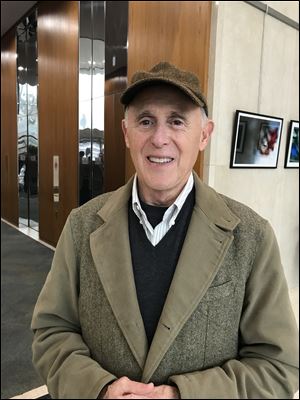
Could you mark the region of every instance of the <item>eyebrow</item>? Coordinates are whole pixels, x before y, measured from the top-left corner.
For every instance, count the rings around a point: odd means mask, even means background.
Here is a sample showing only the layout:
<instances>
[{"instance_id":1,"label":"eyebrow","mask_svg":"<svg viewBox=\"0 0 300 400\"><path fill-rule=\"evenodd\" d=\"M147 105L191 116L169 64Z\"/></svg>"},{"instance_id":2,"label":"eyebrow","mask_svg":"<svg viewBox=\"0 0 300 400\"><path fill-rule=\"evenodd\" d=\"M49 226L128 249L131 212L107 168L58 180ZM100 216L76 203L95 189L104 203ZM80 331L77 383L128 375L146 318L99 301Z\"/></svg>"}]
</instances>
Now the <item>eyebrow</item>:
<instances>
[{"instance_id":1,"label":"eyebrow","mask_svg":"<svg viewBox=\"0 0 300 400\"><path fill-rule=\"evenodd\" d=\"M152 112L148 110L145 110L137 114L136 119L135 117L136 121L137 121L144 117L154 117L153 113Z\"/></svg>"},{"instance_id":2,"label":"eyebrow","mask_svg":"<svg viewBox=\"0 0 300 400\"><path fill-rule=\"evenodd\" d=\"M173 111L168 115L168 118L179 118L187 122L188 119L187 118L184 112L183 113L179 112ZM139 113L138 114L135 119L137 121L144 117L151 117L155 118L155 115L149 110L145 110Z\"/></svg>"},{"instance_id":3,"label":"eyebrow","mask_svg":"<svg viewBox=\"0 0 300 400\"><path fill-rule=\"evenodd\" d=\"M187 118L185 113L173 111L170 115L171 118L179 118L185 121L186 122L187 122Z\"/></svg>"}]
</instances>

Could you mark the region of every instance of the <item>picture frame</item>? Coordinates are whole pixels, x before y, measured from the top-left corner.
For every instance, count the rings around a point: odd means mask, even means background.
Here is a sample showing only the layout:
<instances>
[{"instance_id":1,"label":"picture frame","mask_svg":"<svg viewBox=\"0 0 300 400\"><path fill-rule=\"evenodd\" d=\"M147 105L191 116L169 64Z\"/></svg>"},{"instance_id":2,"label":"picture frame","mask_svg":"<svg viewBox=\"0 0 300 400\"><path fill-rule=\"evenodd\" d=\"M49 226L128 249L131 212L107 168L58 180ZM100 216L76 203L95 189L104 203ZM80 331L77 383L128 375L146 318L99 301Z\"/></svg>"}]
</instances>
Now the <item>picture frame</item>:
<instances>
[{"instance_id":1,"label":"picture frame","mask_svg":"<svg viewBox=\"0 0 300 400\"><path fill-rule=\"evenodd\" d=\"M286 147L285 162L284 167L287 168L299 168L299 121L293 120L291 120L289 126Z\"/></svg>"},{"instance_id":2,"label":"picture frame","mask_svg":"<svg viewBox=\"0 0 300 400\"><path fill-rule=\"evenodd\" d=\"M267 115L249 112L240 110L236 110L232 140L230 163L230 168L277 168L280 145L282 133L283 118Z\"/></svg>"}]
</instances>

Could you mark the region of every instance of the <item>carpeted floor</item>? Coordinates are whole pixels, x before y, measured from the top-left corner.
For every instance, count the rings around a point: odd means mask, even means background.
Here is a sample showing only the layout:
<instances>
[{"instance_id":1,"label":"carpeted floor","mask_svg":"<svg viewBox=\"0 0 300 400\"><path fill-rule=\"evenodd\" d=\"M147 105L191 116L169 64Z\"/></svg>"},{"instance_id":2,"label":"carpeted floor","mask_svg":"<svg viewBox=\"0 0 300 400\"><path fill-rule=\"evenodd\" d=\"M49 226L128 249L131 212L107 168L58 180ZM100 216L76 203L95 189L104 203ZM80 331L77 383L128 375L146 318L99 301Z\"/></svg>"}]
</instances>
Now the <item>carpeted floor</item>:
<instances>
[{"instance_id":1,"label":"carpeted floor","mask_svg":"<svg viewBox=\"0 0 300 400\"><path fill-rule=\"evenodd\" d=\"M52 250L27 236L5 223L1 221L1 399L6 399L28 391L45 384L35 371L31 361L32 354L31 352L32 334L30 326L33 308L51 265L53 254Z\"/></svg>"}]
</instances>

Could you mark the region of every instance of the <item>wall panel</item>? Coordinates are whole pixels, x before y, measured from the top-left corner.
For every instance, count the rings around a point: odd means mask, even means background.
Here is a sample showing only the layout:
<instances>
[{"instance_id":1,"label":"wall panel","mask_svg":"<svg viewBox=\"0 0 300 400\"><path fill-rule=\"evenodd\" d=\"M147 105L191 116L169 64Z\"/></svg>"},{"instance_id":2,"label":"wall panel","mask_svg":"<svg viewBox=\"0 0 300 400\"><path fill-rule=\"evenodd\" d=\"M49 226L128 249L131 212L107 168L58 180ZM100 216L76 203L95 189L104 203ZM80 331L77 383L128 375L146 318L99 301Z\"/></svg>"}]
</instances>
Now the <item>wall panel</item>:
<instances>
[{"instance_id":1,"label":"wall panel","mask_svg":"<svg viewBox=\"0 0 300 400\"><path fill-rule=\"evenodd\" d=\"M128 57L128 79L130 80L133 73L137 70L148 69L155 64L161 61L168 61L184 69L191 70L199 76L204 94L207 95L208 66L211 14L211 2L207 1L129 1L129 8ZM126 178L128 179L134 171L128 150L126 156ZM202 177L203 173L203 155L201 152L195 165L196 172Z\"/></svg>"},{"instance_id":2,"label":"wall panel","mask_svg":"<svg viewBox=\"0 0 300 400\"><path fill-rule=\"evenodd\" d=\"M55 246L70 210L78 205L78 33L79 26L78 22L79 14L78 1L64 1L58 2L44 1L39 3L38 14L38 45L39 85L38 100L39 122L39 157L40 161L39 170L40 216L40 238L45 241ZM53 155L59 155L59 203L53 203Z\"/></svg>"},{"instance_id":3,"label":"wall panel","mask_svg":"<svg viewBox=\"0 0 300 400\"><path fill-rule=\"evenodd\" d=\"M123 117L123 107L120 102L120 93L105 95L105 167L104 172L105 180L105 192L114 190L123 185L125 181L125 173L124 169L125 163L125 144L121 124Z\"/></svg>"},{"instance_id":4,"label":"wall panel","mask_svg":"<svg viewBox=\"0 0 300 400\"><path fill-rule=\"evenodd\" d=\"M121 126L121 122L124 116L123 107L120 103L120 97L127 85L127 68L128 56L127 51L128 29L128 1L106 1L105 30L105 135L104 133L105 147L104 155L105 165L104 170L105 180L104 191L109 191L114 190L121 186L125 183L125 155L126 149Z\"/></svg>"},{"instance_id":5,"label":"wall panel","mask_svg":"<svg viewBox=\"0 0 300 400\"><path fill-rule=\"evenodd\" d=\"M1 216L6 220L14 225L18 226L18 186L17 163L17 122L16 77L16 48L15 29L10 29L1 40Z\"/></svg>"},{"instance_id":6,"label":"wall panel","mask_svg":"<svg viewBox=\"0 0 300 400\"><path fill-rule=\"evenodd\" d=\"M212 116L216 124L216 133L212 135L210 150L210 158L205 168L207 172L207 183L219 192L247 205L270 222L276 234L280 250L283 268L290 288L299 287L299 169L285 169L284 164L286 145L290 120L299 120L299 31L245 2L220 2L213 9L214 28L212 31L214 55L214 69L211 75L211 88L214 100ZM234 112L238 109L284 118L277 169L246 169L242 168L230 169L229 164L232 137L234 128ZM287 14L296 21L299 17L299 2L293 2L295 7L292 14Z\"/></svg>"}]
</instances>

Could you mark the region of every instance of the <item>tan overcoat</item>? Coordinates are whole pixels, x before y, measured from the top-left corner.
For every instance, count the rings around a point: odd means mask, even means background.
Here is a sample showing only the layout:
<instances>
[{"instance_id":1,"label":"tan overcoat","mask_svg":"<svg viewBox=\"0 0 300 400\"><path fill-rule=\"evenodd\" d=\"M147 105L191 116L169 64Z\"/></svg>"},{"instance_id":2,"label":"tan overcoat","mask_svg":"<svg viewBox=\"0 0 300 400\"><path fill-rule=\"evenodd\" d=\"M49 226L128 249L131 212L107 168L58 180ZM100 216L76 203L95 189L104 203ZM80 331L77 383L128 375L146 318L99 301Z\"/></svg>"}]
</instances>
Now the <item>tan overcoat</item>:
<instances>
[{"instance_id":1,"label":"tan overcoat","mask_svg":"<svg viewBox=\"0 0 300 400\"><path fill-rule=\"evenodd\" d=\"M298 387L298 331L289 300L287 285L281 264L277 242L270 224L246 206L217 193L199 180L195 174L196 202L185 241L152 344L149 349L137 299L131 260L128 230L128 202L131 195L132 181L117 191L99 196L71 212L58 243L50 272L36 304L31 326L35 333L33 344L33 363L46 383L52 398L81 399L96 398L103 386L112 380L124 376L140 381L161 384L173 383L178 386L182 398L207 399L228 398L291 398Z\"/></svg>"}]
</instances>

